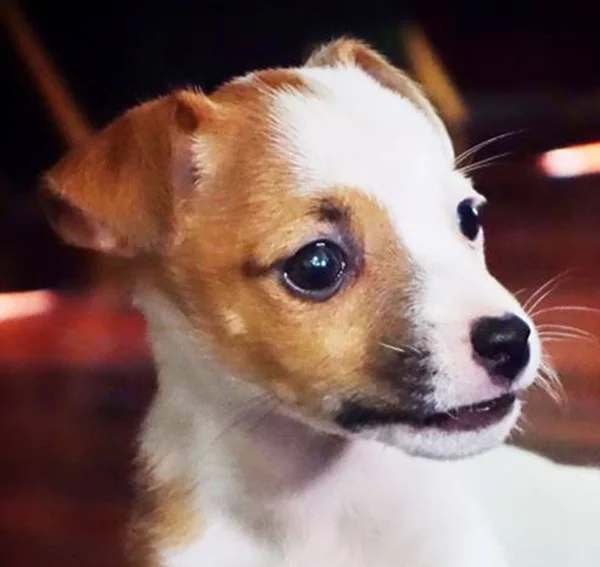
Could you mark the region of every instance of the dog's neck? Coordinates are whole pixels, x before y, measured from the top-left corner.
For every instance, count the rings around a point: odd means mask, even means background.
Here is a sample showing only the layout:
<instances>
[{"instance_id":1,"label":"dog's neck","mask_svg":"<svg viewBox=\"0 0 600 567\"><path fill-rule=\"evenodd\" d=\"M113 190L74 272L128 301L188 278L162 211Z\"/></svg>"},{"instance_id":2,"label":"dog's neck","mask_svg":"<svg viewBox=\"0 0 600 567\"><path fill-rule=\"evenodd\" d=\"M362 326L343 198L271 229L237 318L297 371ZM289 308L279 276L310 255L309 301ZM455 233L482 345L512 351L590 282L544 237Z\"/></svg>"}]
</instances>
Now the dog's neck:
<instances>
[{"instance_id":1,"label":"dog's neck","mask_svg":"<svg viewBox=\"0 0 600 567\"><path fill-rule=\"evenodd\" d=\"M459 467L417 459L370 441L353 441L327 434L286 415L244 381L221 370L207 346L176 308L161 296L144 294L136 300L146 319L149 339L157 365L159 388L142 431L141 459L149 469L151 483L156 487L183 487L192 509L200 518L200 532L181 546L164 541L153 541L160 554L160 565L198 565L218 554L224 566L234 564L243 556L246 565L281 565L284 557L295 565L311 565L317 557L331 557L330 565L393 565L401 552L407 563L420 564L423 549L443 562L452 543L467 536L478 541L477 554L469 544L466 548L475 561L466 563L459 557L460 565L504 565L489 559L489 549L496 549L485 520L461 478ZM383 538L381 548L371 546L372 538L388 532L394 525L393 536ZM212 537L202 535L202 526L216 526ZM165 500L157 504L168 508L157 515L162 519L173 504ZM473 526L469 531L462 528L467 522Z\"/></svg>"},{"instance_id":2,"label":"dog's neck","mask_svg":"<svg viewBox=\"0 0 600 567\"><path fill-rule=\"evenodd\" d=\"M349 442L339 437L323 433L279 411L275 402L256 387L224 371L212 355L209 348L174 305L160 295L145 293L136 295L136 303L146 318L148 337L155 360L158 377L158 390L143 430L141 448L143 459L149 467L153 483L189 483L203 513L257 515L264 522L270 510L281 510L281 501L310 486L313 481L332 467L344 452ZM249 517L247 521L252 522L258 519Z\"/></svg>"}]
</instances>

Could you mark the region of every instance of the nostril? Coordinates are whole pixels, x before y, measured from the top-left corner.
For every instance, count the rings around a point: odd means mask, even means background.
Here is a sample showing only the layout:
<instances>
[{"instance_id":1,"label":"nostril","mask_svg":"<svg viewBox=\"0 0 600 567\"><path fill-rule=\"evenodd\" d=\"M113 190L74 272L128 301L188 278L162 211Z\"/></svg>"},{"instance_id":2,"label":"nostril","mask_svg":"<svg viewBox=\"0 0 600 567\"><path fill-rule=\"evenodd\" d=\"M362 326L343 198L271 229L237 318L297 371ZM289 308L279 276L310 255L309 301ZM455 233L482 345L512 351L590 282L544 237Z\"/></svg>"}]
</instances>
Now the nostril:
<instances>
[{"instance_id":1,"label":"nostril","mask_svg":"<svg viewBox=\"0 0 600 567\"><path fill-rule=\"evenodd\" d=\"M476 358L488 371L492 377L499 378L505 381L512 381L528 363L530 354L528 341L531 331L529 325L516 315L509 314L502 317L483 317L475 321L471 329L471 343Z\"/></svg>"}]
</instances>

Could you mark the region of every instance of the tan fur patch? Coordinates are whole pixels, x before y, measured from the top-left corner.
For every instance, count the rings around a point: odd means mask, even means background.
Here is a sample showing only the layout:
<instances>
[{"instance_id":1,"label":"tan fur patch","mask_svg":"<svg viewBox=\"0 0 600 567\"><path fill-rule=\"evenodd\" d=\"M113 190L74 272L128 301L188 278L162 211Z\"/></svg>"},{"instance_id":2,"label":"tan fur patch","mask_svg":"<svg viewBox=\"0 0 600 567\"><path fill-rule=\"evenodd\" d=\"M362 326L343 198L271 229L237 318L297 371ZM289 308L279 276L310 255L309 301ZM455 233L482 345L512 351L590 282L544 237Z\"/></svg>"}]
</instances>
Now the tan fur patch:
<instances>
[{"instance_id":1,"label":"tan fur patch","mask_svg":"<svg viewBox=\"0 0 600 567\"><path fill-rule=\"evenodd\" d=\"M182 547L202 536L203 523L192 503L192 491L186 483L156 484L151 481L151 476L147 473L138 475L138 494L131 524L129 542L130 554L133 564L146 567L158 565L158 551L162 549Z\"/></svg>"},{"instance_id":2,"label":"tan fur patch","mask_svg":"<svg viewBox=\"0 0 600 567\"><path fill-rule=\"evenodd\" d=\"M181 176L178 170L189 148L188 137L201 123L208 123L214 110L209 100L201 94L187 91L181 91L142 104L128 111L62 159L44 177L43 197L50 205L50 219L63 238L72 244L112 253L136 254L158 248L172 228L172 214L174 203L183 189L176 186ZM64 206L56 206L56 201L63 201ZM194 181L188 176L188 184Z\"/></svg>"},{"instance_id":3,"label":"tan fur patch","mask_svg":"<svg viewBox=\"0 0 600 567\"><path fill-rule=\"evenodd\" d=\"M259 73L259 79L226 85L213 94L214 113L202 129L203 144L208 145L213 162L194 198L174 203L171 244L150 260L155 283L182 309L213 346L221 360L266 385L283 398L306 411L319 413L324 399L341 394L377 389L367 369L372 350L372 337L382 317L398 319L402 328L402 314L386 311L382 301L408 277L405 257L386 211L360 190L345 187L327 188L311 197L296 194L288 163L274 145L268 113L269 92L263 88L264 82L274 88L305 88L296 74L277 70ZM357 252L355 272L343 290L326 302L318 304L293 297L281 284L273 265L318 236L337 235L342 229ZM345 228L314 213L325 203L334 203L349 213ZM253 265L265 273L251 276L248 269Z\"/></svg>"},{"instance_id":4,"label":"tan fur patch","mask_svg":"<svg viewBox=\"0 0 600 567\"><path fill-rule=\"evenodd\" d=\"M406 261L386 212L363 192L346 188L333 189L316 198L297 196L285 182L285 170L279 176L275 167L264 167L259 179L247 179L251 173L247 170L232 172L232 177L247 180L253 192L245 192L240 186L220 185L220 190L231 191L223 195L223 218L204 213L201 198L194 210L183 213L190 222L182 224L185 236L167 259L171 281L168 286L176 296L176 301L213 342L213 348L228 363L243 371L252 370L251 376L274 389L290 403L313 410L329 395L374 388L366 367L371 350L371 335L380 325L380 317L403 319L399 308L394 315L377 304L379 299L388 298L390 289L400 288L407 277ZM313 215L318 199L325 197L350 211L349 224L344 229L357 251L355 273L339 294L322 304L299 300L282 287L275 269L268 269L256 276L249 276L245 267L250 259L260 267L269 267L318 235L338 235L339 228ZM241 231L231 230L224 239L223 224L229 227L243 227ZM251 159L241 159L240 164L253 163Z\"/></svg>"},{"instance_id":5,"label":"tan fur patch","mask_svg":"<svg viewBox=\"0 0 600 567\"><path fill-rule=\"evenodd\" d=\"M259 382L280 399L310 415L332 417L337 402L354 395L384 398L392 388L391 384L373 379L373 363L384 328L400 343L407 329L406 316L402 309L411 276L409 262L385 209L371 197L354 187L323 187L308 195L295 192L295 180L288 161L276 145L269 109L273 89L310 90L297 72L273 69L223 86L209 98L189 91L151 102L125 114L87 145L61 162L48 177L53 191L85 216L91 232L81 231L81 224L64 224L63 233L77 244L96 248L97 224L106 229L117 245L134 250L136 275L143 273L180 308L223 364L249 380ZM185 483L155 486L147 476L141 483L145 493L137 517L134 539L146 565L156 563L156 549L182 545L202 535L202 522L191 505L190 493ZM304 301L288 291L280 281L277 264L314 239L326 237L343 239L352 258L351 274L341 290L325 302ZM188 182L185 192L174 186Z\"/></svg>"}]
</instances>

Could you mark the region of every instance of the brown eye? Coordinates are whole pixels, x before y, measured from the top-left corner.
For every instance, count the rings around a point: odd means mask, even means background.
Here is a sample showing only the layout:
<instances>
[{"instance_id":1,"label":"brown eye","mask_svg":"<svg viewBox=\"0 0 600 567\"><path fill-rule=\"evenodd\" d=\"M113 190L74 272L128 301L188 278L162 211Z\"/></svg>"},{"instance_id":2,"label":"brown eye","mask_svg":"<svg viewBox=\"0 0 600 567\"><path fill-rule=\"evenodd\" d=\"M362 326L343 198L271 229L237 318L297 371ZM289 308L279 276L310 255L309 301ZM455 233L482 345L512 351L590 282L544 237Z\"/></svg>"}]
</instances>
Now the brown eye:
<instances>
[{"instance_id":1,"label":"brown eye","mask_svg":"<svg viewBox=\"0 0 600 567\"><path fill-rule=\"evenodd\" d=\"M324 240L313 242L303 247L284 263L282 270L282 279L285 285L293 292L302 297L316 301L322 301L327 299L337 292L343 280L347 265L346 254L336 243Z\"/></svg>"}]
</instances>

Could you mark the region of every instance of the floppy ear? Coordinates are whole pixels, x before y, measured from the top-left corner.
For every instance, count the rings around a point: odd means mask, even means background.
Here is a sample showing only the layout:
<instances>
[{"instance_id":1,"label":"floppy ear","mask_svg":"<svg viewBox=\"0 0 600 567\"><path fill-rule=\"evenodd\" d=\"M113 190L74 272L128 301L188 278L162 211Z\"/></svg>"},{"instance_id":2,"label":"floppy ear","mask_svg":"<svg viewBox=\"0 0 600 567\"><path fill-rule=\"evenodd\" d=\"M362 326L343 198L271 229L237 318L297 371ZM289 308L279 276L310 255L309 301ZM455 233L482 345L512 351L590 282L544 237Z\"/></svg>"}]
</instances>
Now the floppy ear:
<instances>
[{"instance_id":1,"label":"floppy ear","mask_svg":"<svg viewBox=\"0 0 600 567\"><path fill-rule=\"evenodd\" d=\"M309 67L321 67L352 66L360 69L384 87L410 100L431 122L440 136L444 148L453 159L454 153L452 143L445 126L432 105L422 91L419 85L405 73L394 66L382 55L363 42L354 39L342 38L328 43L317 49L310 55L305 64Z\"/></svg>"},{"instance_id":2,"label":"floppy ear","mask_svg":"<svg viewBox=\"0 0 600 567\"><path fill-rule=\"evenodd\" d=\"M200 173L192 151L193 135L213 113L213 103L200 93L189 91L181 91L134 107L67 155L44 176L41 196L51 224L63 239L72 245L123 256L128 256L158 248L168 235L171 227L175 200L193 189Z\"/></svg>"}]
</instances>

